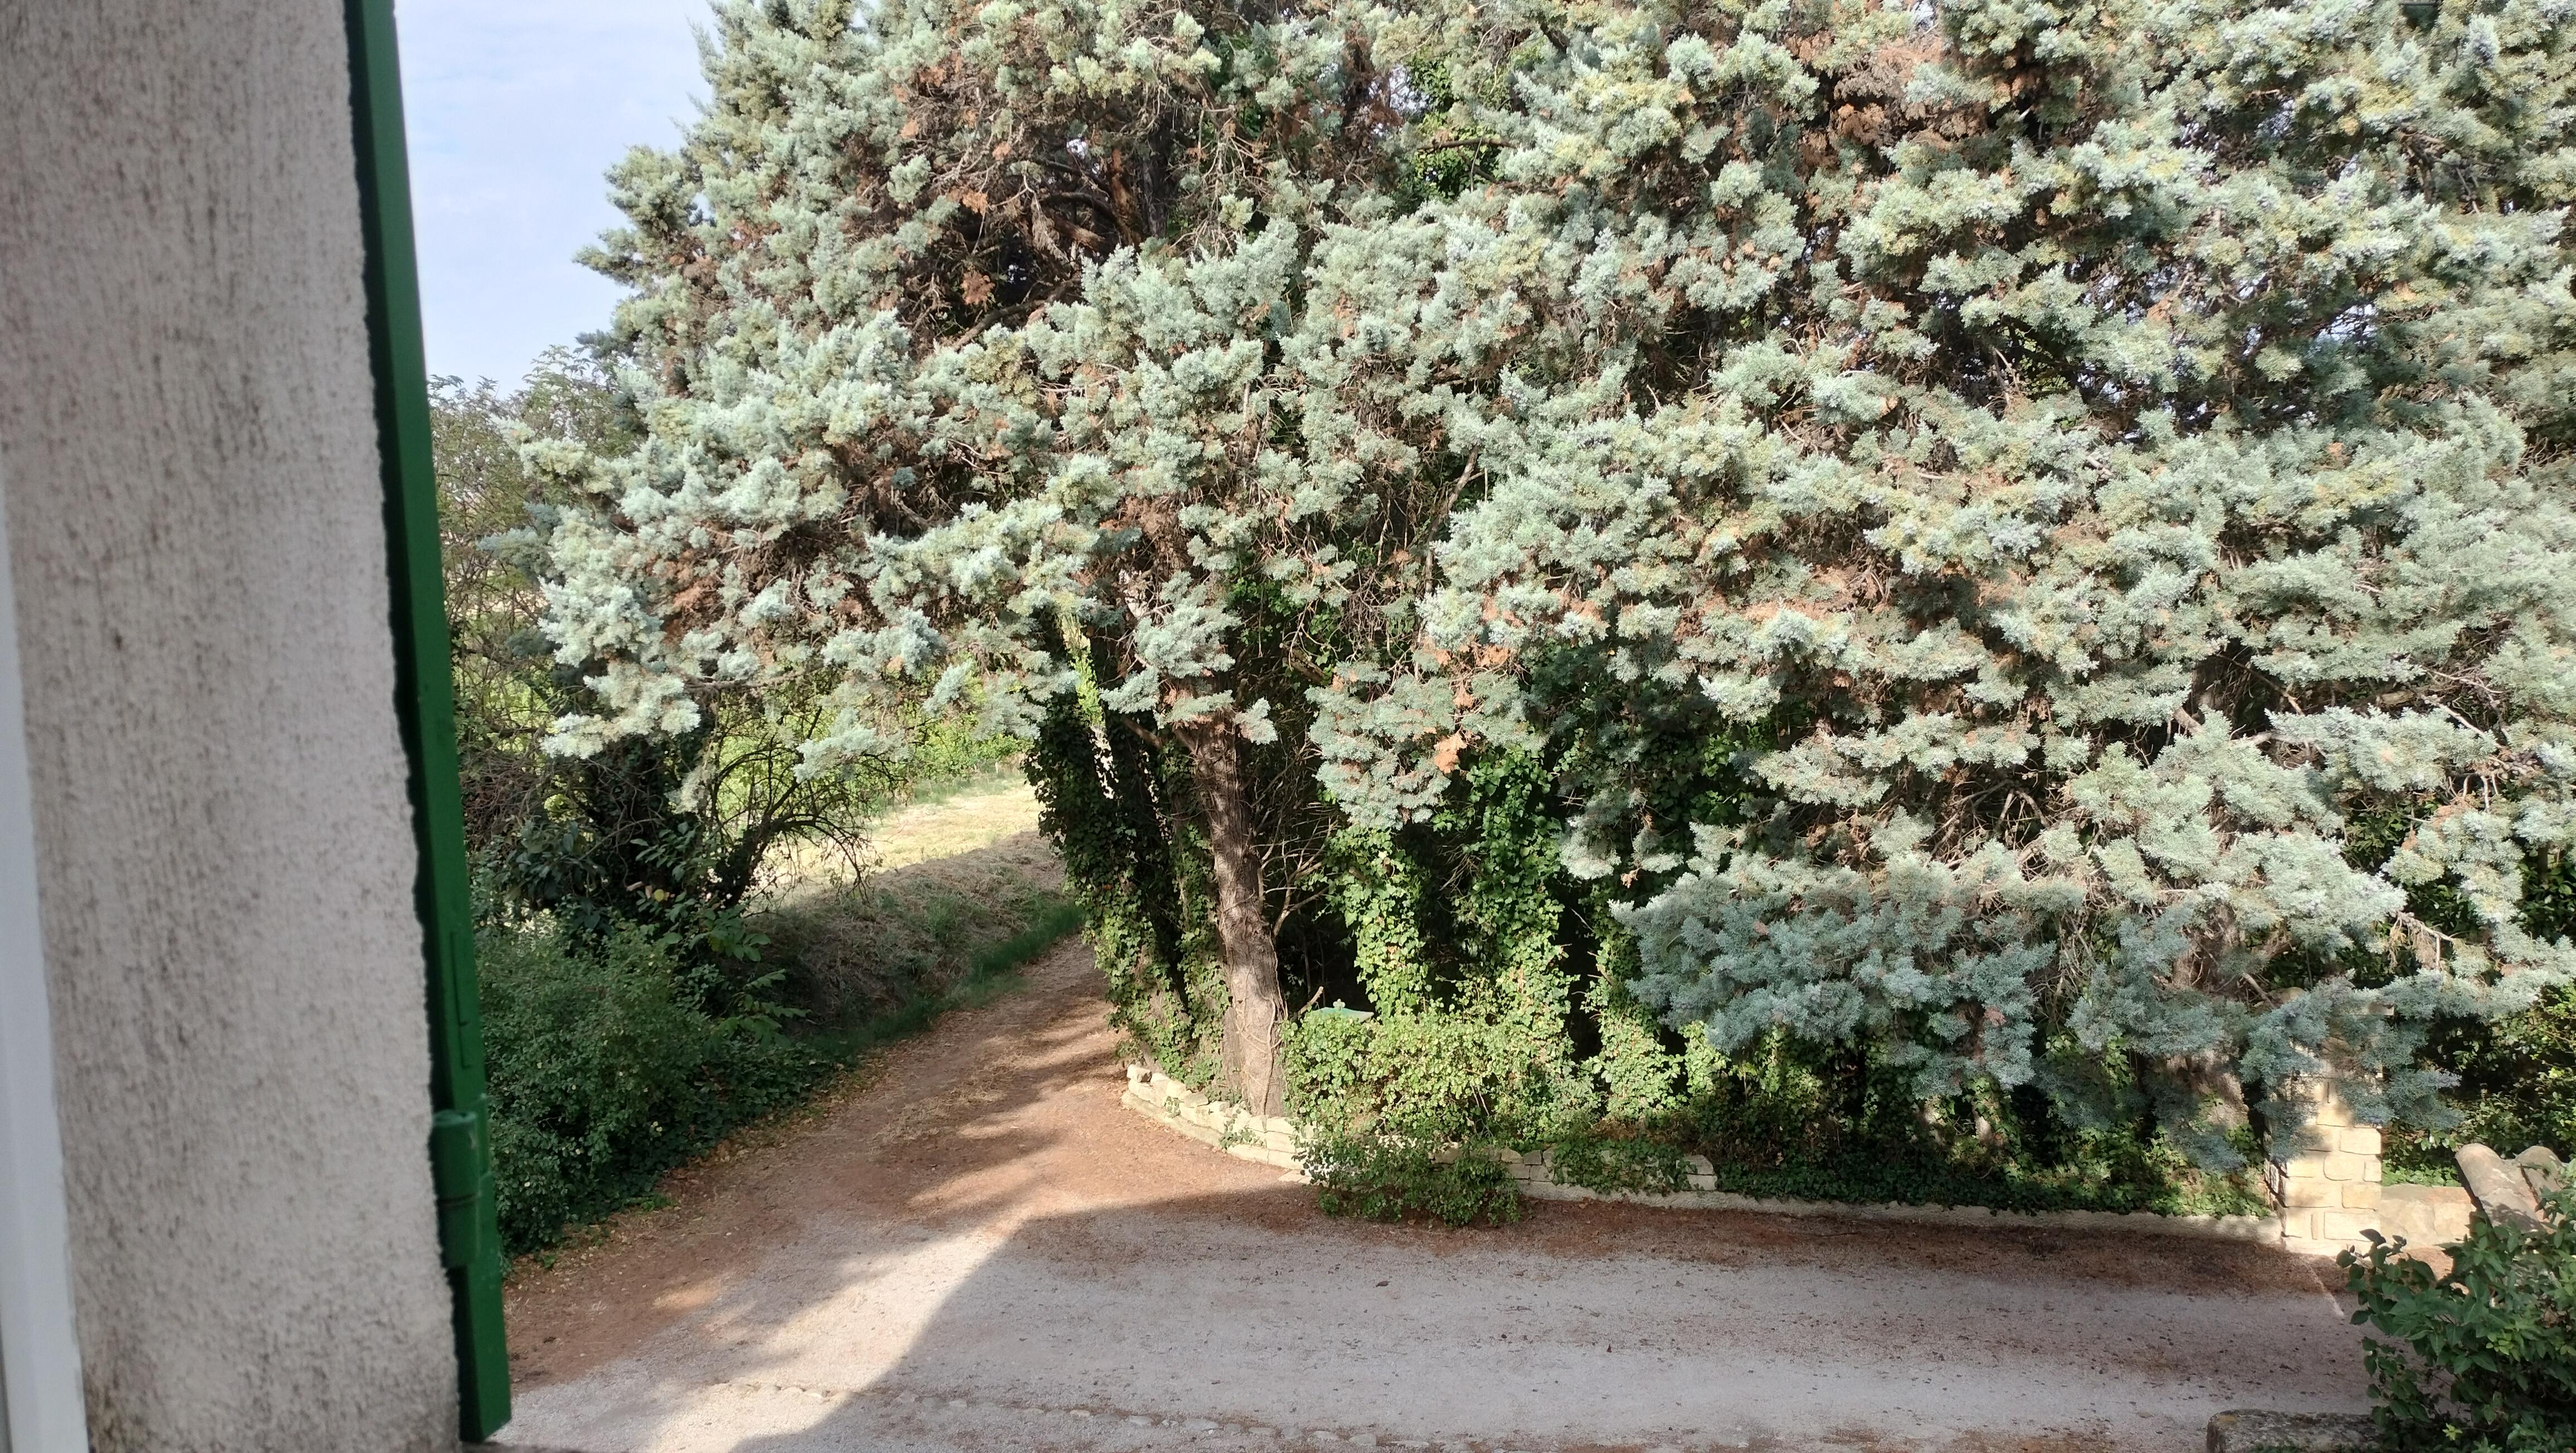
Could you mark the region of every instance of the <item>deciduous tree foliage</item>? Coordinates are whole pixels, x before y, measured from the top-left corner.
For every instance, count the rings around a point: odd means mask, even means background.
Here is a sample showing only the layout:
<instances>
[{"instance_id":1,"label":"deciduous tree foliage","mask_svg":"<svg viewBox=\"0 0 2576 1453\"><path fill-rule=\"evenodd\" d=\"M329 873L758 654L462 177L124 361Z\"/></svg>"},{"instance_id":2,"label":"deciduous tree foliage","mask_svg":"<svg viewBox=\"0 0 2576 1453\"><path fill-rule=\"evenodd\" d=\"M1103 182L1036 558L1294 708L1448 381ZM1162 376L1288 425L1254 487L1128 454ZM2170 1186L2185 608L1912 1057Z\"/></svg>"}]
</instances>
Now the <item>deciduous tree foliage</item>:
<instances>
[{"instance_id":1,"label":"deciduous tree foliage","mask_svg":"<svg viewBox=\"0 0 2576 1453\"><path fill-rule=\"evenodd\" d=\"M885 714L910 700L1027 735L1082 696L1102 761L1132 732L1176 764L1203 833L1225 972L1225 1076L1256 1105L1278 1102L1276 930L1307 896L1316 782L1362 836L1432 820L1474 761L1542 762L1571 802L1564 865L1611 887L1645 1004L1730 1051L1770 1031L1873 1046L1932 1095L2036 1082L2079 1117L2143 1078L2219 1162L2240 1076L2272 1087L2340 1064L2365 1114L2428 1112L2439 1077L2413 1062L2426 1021L2516 1008L2576 957L2526 929L2522 883L2576 840L2576 521L2568 511L2567 8L2561 4L1975 0L1946 3L915 4L735 3L719 9L709 112L676 154L638 152L615 179L631 224L595 260L637 290L618 315L650 437L629 457L536 451L592 503L555 530L552 629L565 660L593 663L606 712L559 723L559 750L691 726L709 690L793 684L836 701L811 766L890 749ZM1675 740L1704 745L1688 791L1671 776ZM2351 831L2365 819L2400 829L2376 856Z\"/></svg>"}]
</instances>

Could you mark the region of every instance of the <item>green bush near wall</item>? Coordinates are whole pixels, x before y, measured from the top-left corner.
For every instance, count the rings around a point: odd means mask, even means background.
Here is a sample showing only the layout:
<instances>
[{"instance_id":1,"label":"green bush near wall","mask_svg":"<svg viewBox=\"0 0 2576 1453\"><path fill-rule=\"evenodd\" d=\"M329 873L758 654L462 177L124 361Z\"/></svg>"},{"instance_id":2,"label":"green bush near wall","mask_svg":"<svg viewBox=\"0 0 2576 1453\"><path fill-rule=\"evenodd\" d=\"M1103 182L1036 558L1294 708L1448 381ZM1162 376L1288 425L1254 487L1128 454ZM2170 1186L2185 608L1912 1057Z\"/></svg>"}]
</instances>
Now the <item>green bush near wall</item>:
<instances>
[{"instance_id":1,"label":"green bush near wall","mask_svg":"<svg viewBox=\"0 0 2576 1453\"><path fill-rule=\"evenodd\" d=\"M2373 1245L2369 1257L2339 1256L2358 1306L2353 1319L2374 1329L2364 1348L2382 1446L2391 1449L2447 1448L2466 1453L2555 1453L2576 1446L2576 1191L2559 1191L2549 1199L2549 1225L2534 1232L2477 1217L2467 1237L2450 1248L2451 1267L2438 1275L2424 1261L2395 1258L2388 1243Z\"/></svg>"},{"instance_id":2,"label":"green bush near wall","mask_svg":"<svg viewBox=\"0 0 2576 1453\"><path fill-rule=\"evenodd\" d=\"M829 1053L791 1041L772 1023L710 1015L681 990L679 956L665 938L633 925L588 941L546 920L487 930L479 938L502 1235L513 1255L551 1244L568 1224L596 1218L647 1193L660 1175L757 1116L791 1101L834 1066Z\"/></svg>"}]
</instances>

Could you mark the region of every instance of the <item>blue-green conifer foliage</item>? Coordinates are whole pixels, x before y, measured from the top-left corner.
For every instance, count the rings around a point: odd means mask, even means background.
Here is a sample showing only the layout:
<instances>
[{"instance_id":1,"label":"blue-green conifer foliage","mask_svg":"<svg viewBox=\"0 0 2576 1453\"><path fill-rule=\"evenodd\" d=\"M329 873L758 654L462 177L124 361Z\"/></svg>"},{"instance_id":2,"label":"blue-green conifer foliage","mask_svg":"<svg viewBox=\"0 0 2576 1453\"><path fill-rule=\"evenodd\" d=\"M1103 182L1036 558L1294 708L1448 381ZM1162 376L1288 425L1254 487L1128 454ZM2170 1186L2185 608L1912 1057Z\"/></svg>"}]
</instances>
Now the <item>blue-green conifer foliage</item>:
<instances>
[{"instance_id":1,"label":"blue-green conifer foliage","mask_svg":"<svg viewBox=\"0 0 2576 1453\"><path fill-rule=\"evenodd\" d=\"M2250 1083L2295 1130L2291 1084L2334 1068L2366 1118L2439 1115L2424 1027L2513 1011L2576 962L2524 898L2576 845L2576 516L2570 513L2569 51L2576 9L2560 0L1773 0L1773 4L1461 3L732 0L711 37L712 105L676 153L638 152L615 177L629 219L594 262L635 289L617 321L649 438L626 458L530 449L586 501L554 530L551 630L565 659L592 666L606 711L559 724L560 751L691 724L706 689L794 681L838 703L812 765L893 749L897 705L972 713L990 730L1090 744L1104 782L1131 736L1175 802L1178 899L1222 928L1223 990L1176 981L1137 993L1274 1001L1226 1030L1225 1075L1265 1099L1283 926L1369 896L1327 886L1329 865L1437 828L1478 763L1541 763L1561 813L1558 868L1602 903L1626 1001L1730 1054L1771 1033L1869 1047L1927 1097L2034 1084L2079 1123L2148 1083L2169 1130L2222 1164ZM1402 943L1361 933L1360 963Z\"/></svg>"}]
</instances>

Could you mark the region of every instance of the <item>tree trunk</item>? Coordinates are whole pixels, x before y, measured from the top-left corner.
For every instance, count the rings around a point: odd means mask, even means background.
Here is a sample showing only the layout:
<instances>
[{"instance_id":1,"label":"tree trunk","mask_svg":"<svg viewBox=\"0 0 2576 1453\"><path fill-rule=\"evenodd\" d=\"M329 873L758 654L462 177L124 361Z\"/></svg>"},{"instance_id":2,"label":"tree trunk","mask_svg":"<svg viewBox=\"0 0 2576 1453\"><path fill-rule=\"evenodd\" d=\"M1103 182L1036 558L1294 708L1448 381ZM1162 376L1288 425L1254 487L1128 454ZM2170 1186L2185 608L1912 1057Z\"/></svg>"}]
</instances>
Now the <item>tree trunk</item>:
<instances>
[{"instance_id":1,"label":"tree trunk","mask_svg":"<svg viewBox=\"0 0 2576 1453\"><path fill-rule=\"evenodd\" d=\"M1213 861L1217 916L1228 996L1221 1051L1221 1079L1252 1113L1275 1116L1284 1110L1284 1083L1279 1064L1280 1033L1285 1014L1274 938L1269 928L1256 835L1241 773L1238 741L1233 725L1201 722L1181 728L1193 768L1193 781L1206 816Z\"/></svg>"},{"instance_id":2,"label":"tree trunk","mask_svg":"<svg viewBox=\"0 0 2576 1453\"><path fill-rule=\"evenodd\" d=\"M2229 1057L2222 1051L2212 1050L2166 1057L2162 1067L2195 1102L2201 1122L2218 1130L2235 1131L2251 1123L2243 1085Z\"/></svg>"}]
</instances>

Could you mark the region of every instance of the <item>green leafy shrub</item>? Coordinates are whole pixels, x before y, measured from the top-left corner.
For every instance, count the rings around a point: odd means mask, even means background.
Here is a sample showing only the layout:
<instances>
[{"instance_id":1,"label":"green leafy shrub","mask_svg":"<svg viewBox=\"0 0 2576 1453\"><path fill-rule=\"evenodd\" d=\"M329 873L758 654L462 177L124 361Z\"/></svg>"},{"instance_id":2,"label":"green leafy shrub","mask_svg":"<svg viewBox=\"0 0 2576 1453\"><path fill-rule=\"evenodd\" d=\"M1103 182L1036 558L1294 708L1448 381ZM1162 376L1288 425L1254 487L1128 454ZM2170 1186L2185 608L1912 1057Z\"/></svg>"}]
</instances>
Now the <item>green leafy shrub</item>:
<instances>
[{"instance_id":1,"label":"green leafy shrub","mask_svg":"<svg viewBox=\"0 0 2576 1453\"><path fill-rule=\"evenodd\" d=\"M1625 1139L1577 1133L1561 1138L1549 1147L1551 1172L1555 1180L1600 1192L1674 1193L1688 1189L1689 1167L1683 1152L1669 1144L1640 1139Z\"/></svg>"},{"instance_id":2,"label":"green leafy shrub","mask_svg":"<svg viewBox=\"0 0 2576 1453\"><path fill-rule=\"evenodd\" d=\"M1489 1152L1529 1141L1532 1127L1563 1119L1553 1095L1565 1088L1514 1051L1518 1037L1510 1025L1431 1015L1373 1016L1336 1009L1305 1014L1290 1025L1282 1051L1289 1073L1289 1107L1307 1127L1298 1153L1326 1214L1384 1221L1427 1218L1450 1225L1505 1224L1522 1214L1516 1184Z\"/></svg>"},{"instance_id":3,"label":"green leafy shrub","mask_svg":"<svg viewBox=\"0 0 2576 1453\"><path fill-rule=\"evenodd\" d=\"M513 1255L552 1243L566 1225L603 1216L640 1196L663 1174L749 1120L791 1101L831 1067L831 1056L784 1037L773 1013L713 1014L690 987L691 961L666 934L632 924L593 938L542 917L486 928L478 935L493 1141L504 1245Z\"/></svg>"},{"instance_id":4,"label":"green leafy shrub","mask_svg":"<svg viewBox=\"0 0 2576 1453\"><path fill-rule=\"evenodd\" d=\"M1915 1096L1907 1071L1856 1049L1826 1050L1777 1034L1737 1056L1720 1056L1706 1046L1668 1053L1672 1082L1645 1118L1604 1114L1605 1087L1582 1075L1553 1075L1534 1068L1511 1027L1450 1017L1308 1013L1293 1024L1286 1043L1294 1113L1334 1137L1364 1126L1376 1145L1402 1142L1422 1152L1474 1143L1549 1150L1557 1179L1601 1191L1677 1191L1686 1187L1686 1155L1709 1157L1719 1189L1750 1195L1831 1201L1971 1205L2023 1211L2092 1210L2170 1214L2261 1214L2268 1206L2251 1170L2208 1171L2161 1133L2150 1115L2094 1126L2069 1126L2038 1092L1965 1094L1927 1105ZM1647 1097L1631 1084L1631 1105Z\"/></svg>"},{"instance_id":5,"label":"green leafy shrub","mask_svg":"<svg viewBox=\"0 0 2576 1453\"><path fill-rule=\"evenodd\" d=\"M2456 1150L2475 1141L2512 1151L2533 1144L2547 1145L2563 1156L2576 1156L2576 986L2561 986L2543 994L2531 1009L2491 1022L2454 1019L2439 1026L2421 1056L2422 1064L2457 1081L2447 1098L2458 1114L2425 1124L2393 1126L2386 1145L2386 1171L2391 1181L2457 1185ZM2526 854L2520 872L2524 915L2536 936L2554 939L2576 931L2576 856L2563 852ZM2357 854L2376 864L2390 856L2412 825L2402 814L2361 825L2351 834ZM2445 931L2462 929L2475 915L2459 894L2435 887L2418 891L2418 914Z\"/></svg>"},{"instance_id":6,"label":"green leafy shrub","mask_svg":"<svg viewBox=\"0 0 2576 1453\"><path fill-rule=\"evenodd\" d=\"M1316 1188L1320 1207L1328 1214L1384 1222L1427 1219L1454 1227L1507 1224L1521 1219L1523 1209L1516 1182L1506 1167L1491 1157L1484 1144L1455 1145L1415 1131L1371 1128L1333 1131L1312 1135L1300 1147L1300 1158Z\"/></svg>"},{"instance_id":7,"label":"green leafy shrub","mask_svg":"<svg viewBox=\"0 0 2576 1453\"><path fill-rule=\"evenodd\" d=\"M2511 1153L2527 1145L2545 1145L2565 1157L2576 1157L2576 986L2546 993L2532 1009L2489 1025L2459 1024L2437 1037L2425 1058L2459 1080L2450 1097L2459 1111L2455 1124L2398 1129L2388 1140L2386 1165L2391 1181L2457 1185L2456 1148L2477 1141Z\"/></svg>"},{"instance_id":8,"label":"green leafy shrub","mask_svg":"<svg viewBox=\"0 0 2576 1453\"><path fill-rule=\"evenodd\" d=\"M1410 1132L1446 1141L1473 1139L1533 1145L1590 1123L1598 1104L1583 1081L1526 1055L1525 1035L1509 1022L1455 1015L1381 1015L1373 1017L1310 1012L1291 1024L1283 1051L1291 1070L1290 1110L1301 1118L1323 1125L1400 1124Z\"/></svg>"},{"instance_id":9,"label":"green leafy shrub","mask_svg":"<svg viewBox=\"0 0 2576 1453\"><path fill-rule=\"evenodd\" d=\"M2338 1259L2360 1304L2353 1318L2395 1341L2369 1338L2365 1355L2373 1385L2374 1417L2385 1444L2393 1449L2456 1448L2468 1453L2562 1453L2576 1445L2576 1191L2560 1191L2548 1199L2556 1220L2536 1234L2478 1216L2466 1238L2449 1249L2453 1265L2438 1277L2426 1262L2396 1257L2391 1243L2376 1240L2366 1260L2347 1252Z\"/></svg>"},{"instance_id":10,"label":"green leafy shrub","mask_svg":"<svg viewBox=\"0 0 2576 1453\"><path fill-rule=\"evenodd\" d=\"M2030 1086L2007 1091L1980 1084L1928 1101L1919 1096L1908 1065L1869 1047L1825 1048L1776 1032L1728 1056L1703 1043L1688 1054L1687 1092L1670 1130L1713 1160L1721 1188L1745 1193L1812 1199L1974 1205L2025 1211L2073 1210L2150 1211L2165 1214L2258 1214L2267 1208L2262 1189L2250 1165L2217 1171L2200 1166L2167 1133L2146 1096L2113 1097L2113 1112L2092 1123L2073 1122L2050 1096ZM2255 1138L2241 1130L2234 1150L2250 1160Z\"/></svg>"},{"instance_id":11,"label":"green leafy shrub","mask_svg":"<svg viewBox=\"0 0 2576 1453\"><path fill-rule=\"evenodd\" d=\"M2554 990L2530 1011L2499 1023L2457 1062L2464 1113L2463 1125L2448 1138L2455 1145L2474 1140L2510 1150L2534 1144L2546 1145L2563 1156L2576 1156L2576 986Z\"/></svg>"}]
</instances>

